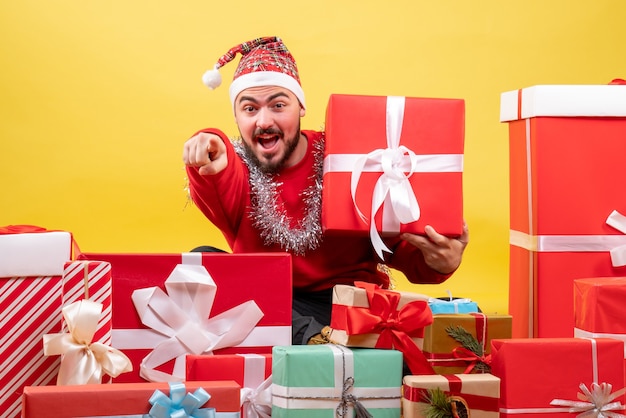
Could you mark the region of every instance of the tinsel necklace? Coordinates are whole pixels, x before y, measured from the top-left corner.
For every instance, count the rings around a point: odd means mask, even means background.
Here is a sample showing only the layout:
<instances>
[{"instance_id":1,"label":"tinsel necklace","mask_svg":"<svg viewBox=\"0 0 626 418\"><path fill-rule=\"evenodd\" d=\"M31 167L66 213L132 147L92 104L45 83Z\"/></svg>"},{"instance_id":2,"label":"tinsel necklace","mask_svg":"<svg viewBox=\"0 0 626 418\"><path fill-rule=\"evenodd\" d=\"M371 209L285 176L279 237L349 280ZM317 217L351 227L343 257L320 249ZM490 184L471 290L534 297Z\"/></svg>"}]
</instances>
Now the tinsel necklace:
<instances>
[{"instance_id":1,"label":"tinsel necklace","mask_svg":"<svg viewBox=\"0 0 626 418\"><path fill-rule=\"evenodd\" d=\"M321 217L321 201L323 166L324 137L314 144L314 169L312 174L309 178L309 186L299 194L305 206L304 216L295 223L292 217L287 214L284 206L279 200L278 188L283 184L276 181L272 175L264 173L247 155L240 141L234 142L235 150L247 166L250 174L251 200L250 217L253 223L254 227L258 229L265 245L279 244L283 249L296 255L303 255L308 251L318 248L322 240Z\"/></svg>"}]
</instances>

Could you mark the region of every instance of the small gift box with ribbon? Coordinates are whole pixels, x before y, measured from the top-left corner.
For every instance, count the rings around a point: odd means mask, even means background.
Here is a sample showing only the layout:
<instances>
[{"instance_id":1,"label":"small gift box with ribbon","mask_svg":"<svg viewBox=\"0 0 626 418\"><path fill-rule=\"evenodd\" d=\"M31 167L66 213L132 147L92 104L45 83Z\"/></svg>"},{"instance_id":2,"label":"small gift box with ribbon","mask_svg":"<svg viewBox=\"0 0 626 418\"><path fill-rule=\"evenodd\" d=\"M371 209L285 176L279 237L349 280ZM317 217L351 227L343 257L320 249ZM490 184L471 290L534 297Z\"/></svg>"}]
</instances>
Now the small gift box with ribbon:
<instances>
[{"instance_id":1,"label":"small gift box with ribbon","mask_svg":"<svg viewBox=\"0 0 626 418\"><path fill-rule=\"evenodd\" d=\"M271 353L272 346L291 344L291 256L285 253L257 254L195 253L171 254L103 254L83 253L79 258L83 260L97 260L109 262L112 268L113 294L113 317L112 346L124 352L133 362L133 372L121 374L114 382L181 381L185 379L185 356L189 354L202 354Z\"/></svg>"},{"instance_id":2,"label":"small gift box with ribbon","mask_svg":"<svg viewBox=\"0 0 626 418\"><path fill-rule=\"evenodd\" d=\"M626 243L626 229L619 213L626 214L626 193L616 192L615 186L626 182L623 158L626 153L626 88L622 85L540 85L502 93L500 119L509 126L510 180L510 242L509 313L513 318L513 337L572 337L574 324L573 311L573 281L578 278L626 276L626 257L618 254Z\"/></svg>"},{"instance_id":3,"label":"small gift box with ribbon","mask_svg":"<svg viewBox=\"0 0 626 418\"><path fill-rule=\"evenodd\" d=\"M389 252L381 237L396 236L401 232L424 234L424 227L430 224L440 233L451 236L461 235L463 226L462 203L462 182L464 139L464 101L459 99L439 99L390 96L368 96L332 94L329 100L326 115L326 136L322 200L322 226L326 234L368 234L377 253L381 258L383 250Z\"/></svg>"},{"instance_id":4,"label":"small gift box with ribbon","mask_svg":"<svg viewBox=\"0 0 626 418\"><path fill-rule=\"evenodd\" d=\"M22 398L23 410L22 418L92 418L96 417L155 418L239 418L239 385L233 381L198 381L181 383L119 383L108 385L79 385L36 387L26 387Z\"/></svg>"},{"instance_id":5,"label":"small gift box with ribbon","mask_svg":"<svg viewBox=\"0 0 626 418\"><path fill-rule=\"evenodd\" d=\"M241 387L241 395L242 417L251 418L268 418L271 414L271 384L272 362L271 354L218 354L214 355L188 355L186 359L186 380L190 381L201 380L235 380Z\"/></svg>"},{"instance_id":6,"label":"small gift box with ribbon","mask_svg":"<svg viewBox=\"0 0 626 418\"><path fill-rule=\"evenodd\" d=\"M319 418L356 417L396 418L400 416L401 402L402 355L399 351L358 348L351 349L333 344L321 345L283 346L274 347L273 353L272 394L272 418L284 418L314 416Z\"/></svg>"},{"instance_id":7,"label":"small gift box with ribbon","mask_svg":"<svg viewBox=\"0 0 626 418\"><path fill-rule=\"evenodd\" d=\"M0 296L0 314L2 318L0 325L0 368L2 375L0 390L0 409L5 417L14 418L20 415L20 395L24 386L54 384L60 363L60 357L44 357L42 338L43 334L60 332L62 328L62 279L64 263L72 258L75 245L71 232L61 231L50 231L40 227L27 225L13 225L0 228Z\"/></svg>"},{"instance_id":8,"label":"small gift box with ribbon","mask_svg":"<svg viewBox=\"0 0 626 418\"><path fill-rule=\"evenodd\" d=\"M480 373L490 372L491 354L491 340L511 338L511 327L512 319L510 315L474 313L467 314L433 314L433 322L424 329L423 353L437 374Z\"/></svg>"},{"instance_id":9,"label":"small gift box with ribbon","mask_svg":"<svg viewBox=\"0 0 626 418\"><path fill-rule=\"evenodd\" d=\"M468 416L472 418L499 418L500 379L491 374L461 374L453 375L409 376L403 377L403 392L402 409L404 418L451 418ZM445 395L438 398L433 392L438 389ZM461 412L465 408L465 415ZM457 415L453 414L456 409ZM449 414L444 413L449 410Z\"/></svg>"},{"instance_id":10,"label":"small gift box with ribbon","mask_svg":"<svg viewBox=\"0 0 626 418\"><path fill-rule=\"evenodd\" d=\"M447 298L429 298L428 303L432 313L435 314L462 314L480 312L477 303L467 298L454 298L451 296Z\"/></svg>"},{"instance_id":11,"label":"small gift box with ribbon","mask_svg":"<svg viewBox=\"0 0 626 418\"><path fill-rule=\"evenodd\" d=\"M595 278L578 279L574 280L574 336L592 338L613 338L625 342L625 352L624 356L626 365L626 319L626 277L599 277Z\"/></svg>"},{"instance_id":12,"label":"small gift box with ribbon","mask_svg":"<svg viewBox=\"0 0 626 418\"><path fill-rule=\"evenodd\" d=\"M605 338L527 338L492 341L492 373L501 379L500 413L502 417L531 418L571 418L576 416L607 417L619 417L623 413L624 395L622 389L624 385L624 347L622 341Z\"/></svg>"},{"instance_id":13,"label":"small gift box with ribbon","mask_svg":"<svg viewBox=\"0 0 626 418\"><path fill-rule=\"evenodd\" d=\"M400 292L381 289L375 285L363 282L355 282L355 286L336 285L333 291L330 340L335 343L352 347L366 347L382 349L395 349L404 353L404 360L413 374L433 374L434 372L422 352L424 333L424 328L432 323L433 317L427 303L428 296L407 292Z\"/></svg>"}]
</instances>

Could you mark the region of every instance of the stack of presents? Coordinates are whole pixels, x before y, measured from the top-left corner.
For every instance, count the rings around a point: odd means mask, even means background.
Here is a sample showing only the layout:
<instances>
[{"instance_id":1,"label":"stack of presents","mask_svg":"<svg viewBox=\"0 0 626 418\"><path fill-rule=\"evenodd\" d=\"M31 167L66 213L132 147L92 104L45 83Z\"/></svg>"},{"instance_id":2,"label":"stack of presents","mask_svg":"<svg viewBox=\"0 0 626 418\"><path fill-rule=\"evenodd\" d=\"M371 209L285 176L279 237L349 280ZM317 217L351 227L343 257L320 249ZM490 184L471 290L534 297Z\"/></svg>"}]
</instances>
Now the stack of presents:
<instances>
[{"instance_id":1,"label":"stack of presents","mask_svg":"<svg viewBox=\"0 0 626 418\"><path fill-rule=\"evenodd\" d=\"M590 415L615 418L624 413L626 317L626 231L626 193L619 191L626 178L626 85L535 86L501 94L501 121L508 123L510 147L510 289L508 314L483 313L475 301L457 298L433 298L417 293L382 289L366 283L334 286L330 344L296 346L291 344L291 256L283 253L257 254L196 253L170 254L112 254L80 252L71 233L24 225L3 227L0 236L0 403L1 417L247 417L325 417L486 418L502 416L559 418ZM377 251L382 251L381 237L405 231L422 234L427 223L451 237L462 232L462 184L464 133L464 100L332 95L327 110L322 222L327 234L368 233ZM404 207L391 199L372 200L372 194L392 195L384 176L392 176L412 196ZM351 181L360 185L352 196ZM343 210L328 210L330 202Z\"/></svg>"}]
</instances>

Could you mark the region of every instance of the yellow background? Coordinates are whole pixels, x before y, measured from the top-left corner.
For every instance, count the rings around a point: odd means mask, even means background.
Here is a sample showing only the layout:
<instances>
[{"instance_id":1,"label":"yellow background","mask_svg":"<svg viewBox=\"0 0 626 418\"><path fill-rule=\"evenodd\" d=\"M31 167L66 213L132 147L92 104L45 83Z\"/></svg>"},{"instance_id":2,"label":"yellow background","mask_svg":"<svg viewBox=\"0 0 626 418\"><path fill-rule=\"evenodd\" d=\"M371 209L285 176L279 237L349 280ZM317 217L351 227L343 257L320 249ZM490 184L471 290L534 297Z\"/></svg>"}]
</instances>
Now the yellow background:
<instances>
[{"instance_id":1,"label":"yellow background","mask_svg":"<svg viewBox=\"0 0 626 418\"><path fill-rule=\"evenodd\" d=\"M499 123L499 101L501 92L539 84L605 84L615 77L625 77L626 2L622 0L416 1L237 1L92 0L18 1L0 0L1 96L0 103L0 225L27 224L71 231L84 252L185 252L198 245L227 246L218 231L191 205L186 205L185 178L181 157L183 142L201 127L218 126L231 135L237 134L226 91L236 64L232 63L223 69L224 85L212 92L201 84L201 74L232 46L258 36L280 35L298 62L308 107L302 128L322 129L326 103L330 93L456 98L466 99L464 208L472 239L462 266L451 280L439 286L412 286L396 273L399 288L441 297L447 292L476 300L484 311L505 313L508 306L508 234L509 218L507 125Z\"/></svg>"}]
</instances>

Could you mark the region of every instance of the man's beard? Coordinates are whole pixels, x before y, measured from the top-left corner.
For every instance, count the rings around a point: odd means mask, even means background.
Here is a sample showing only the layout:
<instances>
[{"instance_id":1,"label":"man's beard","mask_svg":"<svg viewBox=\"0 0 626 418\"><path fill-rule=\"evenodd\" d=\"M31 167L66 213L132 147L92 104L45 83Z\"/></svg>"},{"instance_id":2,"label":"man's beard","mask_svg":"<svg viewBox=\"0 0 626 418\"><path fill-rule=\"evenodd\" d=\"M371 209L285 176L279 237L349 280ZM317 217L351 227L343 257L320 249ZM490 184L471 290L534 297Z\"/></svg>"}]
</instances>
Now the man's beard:
<instances>
[{"instance_id":1,"label":"man's beard","mask_svg":"<svg viewBox=\"0 0 626 418\"><path fill-rule=\"evenodd\" d=\"M300 130L298 125L295 137L289 139L285 139L282 132L280 130L270 129L260 129L255 131L253 135L254 136L265 134L278 135L284 140L286 146L284 154L280 160L272 162L273 161L262 162L254 152L252 148L245 140L241 140L244 152L251 162L257 166L264 174L274 175L280 172L284 167L287 161L292 155L300 141Z\"/></svg>"}]
</instances>

